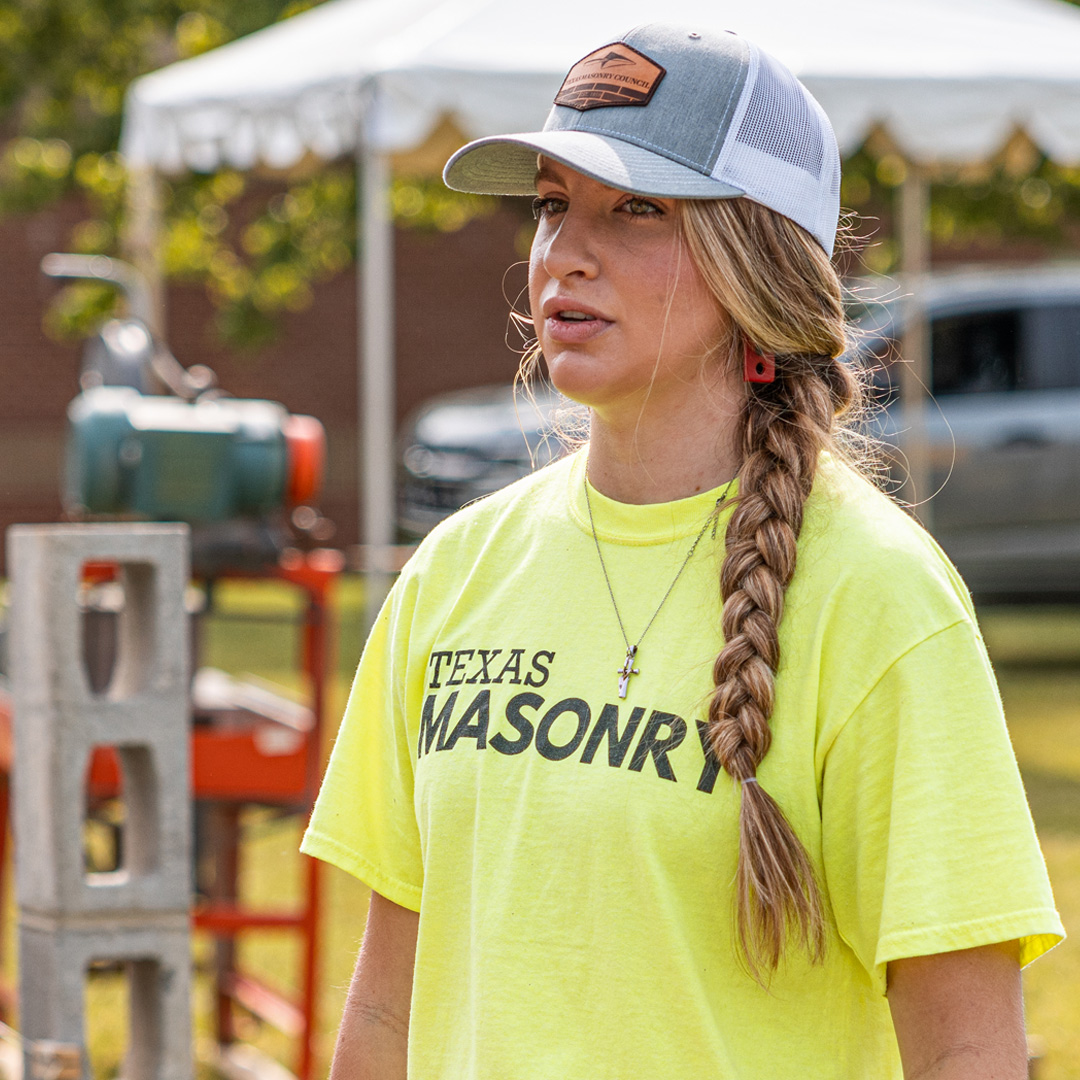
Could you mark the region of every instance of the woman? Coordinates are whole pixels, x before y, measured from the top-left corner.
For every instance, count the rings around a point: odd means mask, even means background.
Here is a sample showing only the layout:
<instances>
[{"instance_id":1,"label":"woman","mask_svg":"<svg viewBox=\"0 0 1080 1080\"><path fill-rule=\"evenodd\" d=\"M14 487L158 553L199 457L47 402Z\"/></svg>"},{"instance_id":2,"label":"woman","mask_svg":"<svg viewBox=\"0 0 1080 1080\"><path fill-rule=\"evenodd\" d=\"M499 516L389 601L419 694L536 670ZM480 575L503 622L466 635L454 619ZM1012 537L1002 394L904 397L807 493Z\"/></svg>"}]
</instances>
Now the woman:
<instances>
[{"instance_id":1,"label":"woman","mask_svg":"<svg viewBox=\"0 0 1080 1080\"><path fill-rule=\"evenodd\" d=\"M374 889L368 924L335 1055L333 1077L435 1080L935 1077L1026 1077L1019 969L1062 936L967 592L930 538L844 461L840 419L859 403L858 382L839 357L846 344L839 283L829 262L838 218L839 165L835 139L820 108L784 67L738 36L653 24L588 54L568 74L544 131L470 143L448 163L447 183L473 191L535 192L538 226L530 263L530 310L552 383L591 412L588 448L455 515L422 544L389 598L368 643L304 849L354 872Z\"/></svg>"}]
</instances>

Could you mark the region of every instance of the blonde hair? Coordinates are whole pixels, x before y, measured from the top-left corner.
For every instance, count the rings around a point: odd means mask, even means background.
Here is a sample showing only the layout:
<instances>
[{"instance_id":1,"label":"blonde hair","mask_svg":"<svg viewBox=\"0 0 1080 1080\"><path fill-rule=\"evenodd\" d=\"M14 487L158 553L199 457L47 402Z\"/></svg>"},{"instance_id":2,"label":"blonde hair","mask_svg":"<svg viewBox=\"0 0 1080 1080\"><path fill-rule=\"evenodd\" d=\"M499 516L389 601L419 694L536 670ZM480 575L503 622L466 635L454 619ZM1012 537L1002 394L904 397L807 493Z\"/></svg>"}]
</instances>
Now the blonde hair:
<instances>
[{"instance_id":1,"label":"blonde hair","mask_svg":"<svg viewBox=\"0 0 1080 1080\"><path fill-rule=\"evenodd\" d=\"M825 923L821 896L809 855L777 803L757 780L757 771L769 749L785 592L794 574L803 513L823 449L851 461L860 442L852 420L861 418L867 397L860 374L839 359L848 343L840 279L828 256L810 234L784 216L745 198L676 201L682 243L713 296L729 317L728 337L711 354L742 371L744 341L776 357L774 382L749 384L738 425L739 485L735 509L728 523L720 579L724 646L714 661L706 740L710 752L740 788L739 852L735 898L737 937L743 958L755 979L778 967L790 934L815 962L824 957ZM527 388L542 355L534 341L523 356L517 380Z\"/></svg>"},{"instance_id":2,"label":"blonde hair","mask_svg":"<svg viewBox=\"0 0 1080 1080\"><path fill-rule=\"evenodd\" d=\"M742 371L744 342L776 356L774 382L748 383L738 431L740 464L737 504L728 524L720 576L724 645L713 665L714 689L709 700L707 742L713 756L740 787L739 852L735 901L738 941L753 976L777 968L790 934L818 962L824 954L824 909L810 858L779 806L755 777L769 749L785 591L794 574L803 513L823 449L844 454L842 418L859 412L864 397L860 379L840 358L847 344L841 282L826 253L810 235L786 218L746 198L680 201L680 227L687 250L713 296L731 318L730 339L722 353Z\"/></svg>"}]
</instances>

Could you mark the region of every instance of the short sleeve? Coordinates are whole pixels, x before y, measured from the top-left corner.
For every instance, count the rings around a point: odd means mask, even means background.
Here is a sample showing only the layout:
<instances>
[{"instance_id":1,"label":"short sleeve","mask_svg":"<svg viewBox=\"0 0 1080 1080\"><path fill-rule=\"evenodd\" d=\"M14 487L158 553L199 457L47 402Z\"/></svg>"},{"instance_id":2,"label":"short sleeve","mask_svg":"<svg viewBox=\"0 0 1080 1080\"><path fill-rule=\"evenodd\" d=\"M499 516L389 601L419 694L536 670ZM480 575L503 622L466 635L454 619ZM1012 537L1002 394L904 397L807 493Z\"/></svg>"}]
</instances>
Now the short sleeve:
<instances>
[{"instance_id":1,"label":"short sleeve","mask_svg":"<svg viewBox=\"0 0 1080 1080\"><path fill-rule=\"evenodd\" d=\"M977 628L965 619L925 639L891 664L840 730L826 756L822 784L822 842L827 889L840 934L884 993L887 962L898 958L927 955L1018 939L1024 965L1064 938L1009 738L995 682Z\"/></svg>"},{"instance_id":2,"label":"short sleeve","mask_svg":"<svg viewBox=\"0 0 1080 1080\"><path fill-rule=\"evenodd\" d=\"M322 785L300 850L341 867L396 904L419 911L423 880L421 847L413 800L414 772L403 708L406 635L401 631L404 582L399 580L379 615L366 643Z\"/></svg>"}]
</instances>

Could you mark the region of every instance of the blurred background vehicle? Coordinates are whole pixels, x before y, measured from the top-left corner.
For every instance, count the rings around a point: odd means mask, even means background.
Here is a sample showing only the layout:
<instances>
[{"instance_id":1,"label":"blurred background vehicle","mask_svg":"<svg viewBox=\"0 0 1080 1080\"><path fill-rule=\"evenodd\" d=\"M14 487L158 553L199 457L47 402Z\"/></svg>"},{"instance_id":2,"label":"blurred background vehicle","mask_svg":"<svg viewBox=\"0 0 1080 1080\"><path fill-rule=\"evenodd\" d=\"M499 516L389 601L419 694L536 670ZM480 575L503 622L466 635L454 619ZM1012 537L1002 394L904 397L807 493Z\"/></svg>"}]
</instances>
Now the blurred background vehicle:
<instances>
[{"instance_id":1,"label":"blurred background vehicle","mask_svg":"<svg viewBox=\"0 0 1080 1080\"><path fill-rule=\"evenodd\" d=\"M926 403L924 420L931 466L930 494L933 532L980 600L1080 600L1080 265L965 271L932 275L921 291L931 328L932 396ZM892 376L904 319L902 302L871 305L858 322L865 335L857 348L864 357L880 362L878 381L886 408L874 424L887 443L900 446L909 421L895 399ZM897 479L904 475L901 459L893 468Z\"/></svg>"},{"instance_id":2,"label":"blurred background vehicle","mask_svg":"<svg viewBox=\"0 0 1080 1080\"><path fill-rule=\"evenodd\" d=\"M496 385L435 396L414 411L404 424L399 441L398 526L406 538L419 539L444 518L471 501L502 488L564 453L568 446L556 431L572 431L572 405L548 386L538 386L532 397L509 386Z\"/></svg>"},{"instance_id":3,"label":"blurred background vehicle","mask_svg":"<svg viewBox=\"0 0 1080 1080\"><path fill-rule=\"evenodd\" d=\"M1037 268L985 269L936 274L925 280L922 295L931 327L933 396L926 404L925 428L930 446L933 531L979 600L1080 601L1080 264ZM406 422L400 440L399 523L404 534L417 538L462 505L499 488L558 456L566 448L551 432L562 399L550 390L538 393L535 406L503 385L432 397ZM903 300L865 302L856 317L862 334L857 349L861 358L879 368L876 380L883 407L871 429L889 445L898 446L908 423L899 408L891 376L905 317ZM892 469L897 480L903 477L902 456L896 455ZM884 295L888 290L874 283L863 294Z\"/></svg>"}]
</instances>

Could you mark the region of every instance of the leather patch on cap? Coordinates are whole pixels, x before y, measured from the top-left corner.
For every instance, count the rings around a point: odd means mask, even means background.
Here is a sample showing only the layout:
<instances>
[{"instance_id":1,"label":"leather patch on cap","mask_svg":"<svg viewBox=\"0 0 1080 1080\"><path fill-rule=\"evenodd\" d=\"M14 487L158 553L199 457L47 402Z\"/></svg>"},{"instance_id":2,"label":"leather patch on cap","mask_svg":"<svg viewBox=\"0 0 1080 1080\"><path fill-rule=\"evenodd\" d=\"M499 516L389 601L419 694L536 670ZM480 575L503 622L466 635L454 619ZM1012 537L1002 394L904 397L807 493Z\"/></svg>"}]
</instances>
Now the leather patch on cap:
<instances>
[{"instance_id":1,"label":"leather patch on cap","mask_svg":"<svg viewBox=\"0 0 1080 1080\"><path fill-rule=\"evenodd\" d=\"M622 43L617 43L597 50L577 62L569 72L554 100L556 104L583 111L595 108L629 105L646 106L666 73L664 68L639 52Z\"/></svg>"}]
</instances>

